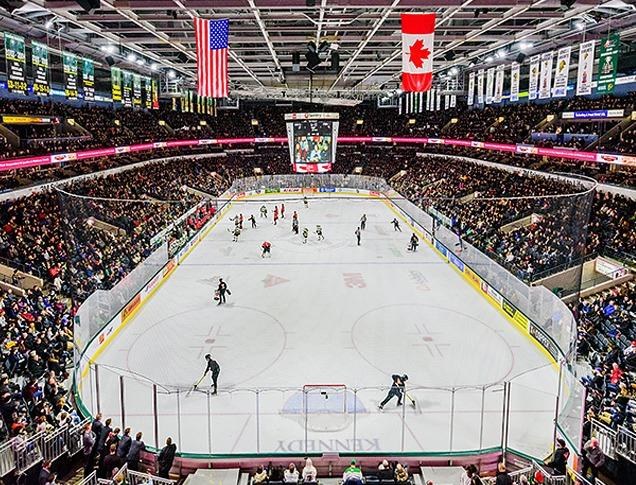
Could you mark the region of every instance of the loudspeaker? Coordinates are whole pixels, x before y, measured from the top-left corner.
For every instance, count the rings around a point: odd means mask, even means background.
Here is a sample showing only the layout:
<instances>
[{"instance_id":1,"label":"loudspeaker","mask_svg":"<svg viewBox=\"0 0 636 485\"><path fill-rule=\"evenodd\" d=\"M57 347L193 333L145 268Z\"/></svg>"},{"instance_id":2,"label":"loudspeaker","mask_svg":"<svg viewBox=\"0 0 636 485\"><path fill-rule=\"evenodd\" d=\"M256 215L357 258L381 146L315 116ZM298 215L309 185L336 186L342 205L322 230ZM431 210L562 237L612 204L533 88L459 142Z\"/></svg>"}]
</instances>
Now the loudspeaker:
<instances>
[{"instance_id":1,"label":"loudspeaker","mask_svg":"<svg viewBox=\"0 0 636 485\"><path fill-rule=\"evenodd\" d=\"M331 69L337 71L339 71L339 53L335 50L331 52Z\"/></svg>"},{"instance_id":2,"label":"loudspeaker","mask_svg":"<svg viewBox=\"0 0 636 485\"><path fill-rule=\"evenodd\" d=\"M524 61L527 56L523 53L519 53L517 57L516 58L516 62L520 63L520 64Z\"/></svg>"},{"instance_id":3,"label":"loudspeaker","mask_svg":"<svg viewBox=\"0 0 636 485\"><path fill-rule=\"evenodd\" d=\"M305 57L307 61L307 69L312 71L321 63L321 59L320 58L316 52L307 51L305 54Z\"/></svg>"},{"instance_id":4,"label":"loudspeaker","mask_svg":"<svg viewBox=\"0 0 636 485\"><path fill-rule=\"evenodd\" d=\"M177 56L177 58L180 62L185 63L188 61L188 58L186 54L182 52L178 52L180 53Z\"/></svg>"},{"instance_id":5,"label":"loudspeaker","mask_svg":"<svg viewBox=\"0 0 636 485\"><path fill-rule=\"evenodd\" d=\"M292 72L300 72L300 53L295 51L292 55Z\"/></svg>"},{"instance_id":6,"label":"loudspeaker","mask_svg":"<svg viewBox=\"0 0 636 485\"><path fill-rule=\"evenodd\" d=\"M115 63L115 59L111 56L107 56L106 55L105 60L108 65L109 66L113 66Z\"/></svg>"},{"instance_id":7,"label":"loudspeaker","mask_svg":"<svg viewBox=\"0 0 636 485\"><path fill-rule=\"evenodd\" d=\"M76 0L76 3L86 12L90 14L91 14L95 11L93 10L99 9L100 5L100 0Z\"/></svg>"}]
</instances>

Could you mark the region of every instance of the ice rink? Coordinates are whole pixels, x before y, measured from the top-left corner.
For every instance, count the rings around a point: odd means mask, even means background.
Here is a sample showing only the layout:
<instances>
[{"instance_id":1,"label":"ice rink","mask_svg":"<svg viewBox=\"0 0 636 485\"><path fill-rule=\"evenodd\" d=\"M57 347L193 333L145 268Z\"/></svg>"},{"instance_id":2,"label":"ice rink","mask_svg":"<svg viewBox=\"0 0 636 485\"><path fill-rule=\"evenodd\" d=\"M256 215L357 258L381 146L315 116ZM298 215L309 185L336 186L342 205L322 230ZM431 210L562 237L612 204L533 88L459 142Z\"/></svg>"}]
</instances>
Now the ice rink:
<instances>
[{"instance_id":1,"label":"ice rink","mask_svg":"<svg viewBox=\"0 0 636 485\"><path fill-rule=\"evenodd\" d=\"M400 219L402 232L395 231L390 221L399 215L388 202L363 197L333 198L314 196L306 209L300 200L286 200L285 218L273 225L272 212L277 200L255 198L233 203L212 230L99 356L99 399L103 416L142 432L147 445L163 444L167 435L175 439L180 452L221 454L263 452L344 451L412 451L441 452L485 449L501 444L505 381L510 381L509 447L540 457L549 450L558 373L542 352L423 241L415 254L406 250L412 232L404 219ZM397 408L395 399L382 410L377 407L385 395L393 373L408 373L410 394L417 404ZM194 393L190 389L204 371L207 352L220 363L219 394L211 397L209 375ZM339 384L347 388L305 399L301 388L309 384ZM232 292L226 305L218 306L212 296L221 276ZM306 226L310 233L307 243L291 232L292 212L298 211L301 232ZM233 216L240 213L245 217L244 230L237 243L232 242ZM354 232L363 213L369 218L359 247ZM97 391L85 384L82 396L93 410ZM265 239L272 243L271 259L261 259L260 246ZM261 218L258 210L263 203L269 208L269 219ZM322 225L325 241L317 241L316 224ZM254 214L259 227L252 229L246 218ZM153 415L158 415L156 439Z\"/></svg>"}]
</instances>

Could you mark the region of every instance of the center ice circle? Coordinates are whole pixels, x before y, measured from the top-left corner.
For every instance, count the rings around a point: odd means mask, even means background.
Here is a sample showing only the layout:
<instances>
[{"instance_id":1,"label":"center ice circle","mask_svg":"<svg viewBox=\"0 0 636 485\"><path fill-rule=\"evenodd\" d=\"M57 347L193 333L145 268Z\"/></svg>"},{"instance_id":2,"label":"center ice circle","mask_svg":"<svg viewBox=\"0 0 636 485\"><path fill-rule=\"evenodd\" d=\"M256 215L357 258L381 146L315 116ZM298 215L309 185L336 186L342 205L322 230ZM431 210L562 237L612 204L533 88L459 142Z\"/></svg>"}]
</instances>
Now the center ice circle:
<instances>
[{"instance_id":1,"label":"center ice circle","mask_svg":"<svg viewBox=\"0 0 636 485\"><path fill-rule=\"evenodd\" d=\"M286 335L279 321L271 315L263 311L243 306L217 307L212 304L202 307L191 308L165 316L135 338L128 351L126 367L161 385L187 388L195 383L205 369L205 355L209 353L221 366L219 385L225 388L238 386L266 371L282 355L285 345ZM209 386L209 379L205 379L201 386ZM258 358L246 358L246 356L258 356Z\"/></svg>"},{"instance_id":2,"label":"center ice circle","mask_svg":"<svg viewBox=\"0 0 636 485\"><path fill-rule=\"evenodd\" d=\"M503 381L512 372L514 357L508 344L501 335L475 316L436 306L417 304L384 305L365 313L352 326L352 342L359 355L374 367L389 376L397 372L409 374L410 385L429 386L481 386Z\"/></svg>"}]
</instances>

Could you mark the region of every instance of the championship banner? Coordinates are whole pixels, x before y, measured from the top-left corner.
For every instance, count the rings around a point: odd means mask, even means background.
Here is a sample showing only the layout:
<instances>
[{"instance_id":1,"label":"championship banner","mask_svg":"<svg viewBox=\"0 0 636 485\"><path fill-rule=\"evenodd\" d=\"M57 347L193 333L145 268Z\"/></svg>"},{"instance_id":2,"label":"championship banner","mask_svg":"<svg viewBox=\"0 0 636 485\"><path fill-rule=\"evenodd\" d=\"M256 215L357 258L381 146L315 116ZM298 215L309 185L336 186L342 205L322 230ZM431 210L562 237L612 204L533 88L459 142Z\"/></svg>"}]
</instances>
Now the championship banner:
<instances>
[{"instance_id":1,"label":"championship banner","mask_svg":"<svg viewBox=\"0 0 636 485\"><path fill-rule=\"evenodd\" d=\"M152 79L152 109L159 109L159 92L158 92L156 79Z\"/></svg>"},{"instance_id":2,"label":"championship banner","mask_svg":"<svg viewBox=\"0 0 636 485\"><path fill-rule=\"evenodd\" d=\"M441 90L439 87L436 92L436 111L440 111L442 108L442 97Z\"/></svg>"},{"instance_id":3,"label":"championship banner","mask_svg":"<svg viewBox=\"0 0 636 485\"><path fill-rule=\"evenodd\" d=\"M477 101L480 105L484 103L484 69L480 69L479 71L478 69L477 82Z\"/></svg>"},{"instance_id":4,"label":"championship banner","mask_svg":"<svg viewBox=\"0 0 636 485\"><path fill-rule=\"evenodd\" d=\"M122 71L116 67L112 67L111 70L112 99L113 102L122 102Z\"/></svg>"},{"instance_id":5,"label":"championship banner","mask_svg":"<svg viewBox=\"0 0 636 485\"><path fill-rule=\"evenodd\" d=\"M456 95L454 94L453 93L450 97L450 108L455 108L456 106Z\"/></svg>"},{"instance_id":6,"label":"championship banner","mask_svg":"<svg viewBox=\"0 0 636 485\"><path fill-rule=\"evenodd\" d=\"M27 92L26 72L26 65L25 42L24 38L10 33L5 33L4 37L7 80L7 87L9 92L24 94Z\"/></svg>"},{"instance_id":7,"label":"championship banner","mask_svg":"<svg viewBox=\"0 0 636 485\"><path fill-rule=\"evenodd\" d=\"M122 70L122 102L124 107L132 107L132 73L128 72L129 71Z\"/></svg>"},{"instance_id":8,"label":"championship banner","mask_svg":"<svg viewBox=\"0 0 636 485\"><path fill-rule=\"evenodd\" d=\"M540 76L539 99L549 99L551 95L552 74L553 62L553 56L554 52L550 51L542 54L541 57L541 72Z\"/></svg>"},{"instance_id":9,"label":"championship banner","mask_svg":"<svg viewBox=\"0 0 636 485\"><path fill-rule=\"evenodd\" d=\"M620 35L617 33L611 33L605 38L601 40L598 69L597 84L597 93L609 93L613 92L615 85L619 51L620 47Z\"/></svg>"},{"instance_id":10,"label":"championship banner","mask_svg":"<svg viewBox=\"0 0 636 485\"><path fill-rule=\"evenodd\" d=\"M95 80L94 71L94 62L88 59L83 59L82 80L83 84L84 98L85 101L94 101L95 97L94 80Z\"/></svg>"},{"instance_id":11,"label":"championship banner","mask_svg":"<svg viewBox=\"0 0 636 485\"><path fill-rule=\"evenodd\" d=\"M31 60L33 77L33 94L40 96L50 96L50 86L48 76L49 61L48 54L48 46L34 41L32 41L31 46L32 56Z\"/></svg>"},{"instance_id":12,"label":"championship banner","mask_svg":"<svg viewBox=\"0 0 636 485\"><path fill-rule=\"evenodd\" d=\"M494 83L495 69L496 68L492 67L487 70L486 75L486 94L485 101L487 105L492 104L494 97Z\"/></svg>"},{"instance_id":13,"label":"championship banner","mask_svg":"<svg viewBox=\"0 0 636 485\"><path fill-rule=\"evenodd\" d=\"M450 96L447 94L445 94L444 97L444 109L447 110L450 108Z\"/></svg>"},{"instance_id":14,"label":"championship banner","mask_svg":"<svg viewBox=\"0 0 636 485\"><path fill-rule=\"evenodd\" d=\"M144 83L144 106L147 110L152 108L152 91L151 78L147 77L143 77Z\"/></svg>"},{"instance_id":15,"label":"championship banner","mask_svg":"<svg viewBox=\"0 0 636 485\"><path fill-rule=\"evenodd\" d=\"M504 77L504 72L505 66L502 64L496 67L495 89L493 100L496 103L501 103L503 99Z\"/></svg>"},{"instance_id":16,"label":"championship banner","mask_svg":"<svg viewBox=\"0 0 636 485\"><path fill-rule=\"evenodd\" d=\"M540 59L540 55L536 55L531 57L530 62L529 85L529 99L532 100L536 99L538 94L538 85L539 73Z\"/></svg>"},{"instance_id":17,"label":"championship banner","mask_svg":"<svg viewBox=\"0 0 636 485\"><path fill-rule=\"evenodd\" d=\"M511 65L511 77L510 100L511 102L515 102L519 100L519 94L520 72L520 64L517 62L513 62Z\"/></svg>"},{"instance_id":18,"label":"championship banner","mask_svg":"<svg viewBox=\"0 0 636 485\"><path fill-rule=\"evenodd\" d=\"M63 67L65 82L65 98L74 100L78 98L78 84L77 80L78 72L78 60L77 56L69 52L62 52L63 62Z\"/></svg>"},{"instance_id":19,"label":"championship banner","mask_svg":"<svg viewBox=\"0 0 636 485\"><path fill-rule=\"evenodd\" d=\"M471 107L474 103L474 99L475 79L475 73L470 71L469 75L468 90L467 101L467 105Z\"/></svg>"},{"instance_id":20,"label":"championship banner","mask_svg":"<svg viewBox=\"0 0 636 485\"><path fill-rule=\"evenodd\" d=\"M133 107L141 107L142 101L142 97L141 76L138 74L133 74Z\"/></svg>"},{"instance_id":21,"label":"championship banner","mask_svg":"<svg viewBox=\"0 0 636 485\"><path fill-rule=\"evenodd\" d=\"M571 47L567 46L558 50L556 70L552 95L554 97L565 97L567 94L567 89L571 52Z\"/></svg>"},{"instance_id":22,"label":"championship banner","mask_svg":"<svg viewBox=\"0 0 636 485\"><path fill-rule=\"evenodd\" d=\"M595 47L595 41L593 40L580 44L578 66L576 91L576 95L589 95L592 91L592 86L593 70Z\"/></svg>"}]
</instances>

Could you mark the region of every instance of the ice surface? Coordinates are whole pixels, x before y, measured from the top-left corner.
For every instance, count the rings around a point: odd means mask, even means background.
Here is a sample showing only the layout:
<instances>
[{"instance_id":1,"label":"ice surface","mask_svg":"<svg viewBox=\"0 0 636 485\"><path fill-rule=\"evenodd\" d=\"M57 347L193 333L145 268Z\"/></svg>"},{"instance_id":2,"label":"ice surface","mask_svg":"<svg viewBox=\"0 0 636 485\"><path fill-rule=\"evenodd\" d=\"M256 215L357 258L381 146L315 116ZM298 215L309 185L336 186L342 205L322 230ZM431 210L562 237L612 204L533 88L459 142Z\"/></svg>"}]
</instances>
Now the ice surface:
<instances>
[{"instance_id":1,"label":"ice surface","mask_svg":"<svg viewBox=\"0 0 636 485\"><path fill-rule=\"evenodd\" d=\"M159 445L172 435L181 451L196 453L295 452L312 451L432 451L473 450L500 445L504 394L502 382L512 380L509 446L539 457L550 448L557 374L544 355L424 242L415 254L406 250L411 232L405 221L401 221L402 232L395 232L390 221L398 215L386 202L361 197L332 199L314 197L306 209L300 201L287 201L285 218L272 224L273 200L250 199L232 205L209 235L201 242L98 358L100 407L104 414L121 423L120 375L123 375L125 425L144 432L147 444L155 445L153 410L156 403ZM288 413L286 404L297 401L303 385L321 383L347 385L348 413ZM393 373L408 373L411 396L416 400L416 407L398 408L394 399L382 412L376 407L386 393ZM211 397L208 376L196 392L189 391L202 373L207 352L220 363L219 394ZM232 293L226 305L217 306L212 297L220 276L226 281ZM300 229L307 227L311 233L307 244L290 230L293 210L299 213ZM245 228L238 243L232 243L233 216L243 213ZM83 400L95 410L97 395L94 382L83 387ZM368 219L361 246L357 247L354 232L363 213ZM272 258L262 260L260 246L265 239L272 243ZM269 219L260 218L259 207L264 203L269 207ZM315 224L321 224L326 240L317 241ZM258 227L251 230L247 217L255 215ZM157 401L153 402L153 383L157 386Z\"/></svg>"}]
</instances>

